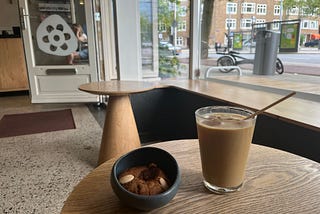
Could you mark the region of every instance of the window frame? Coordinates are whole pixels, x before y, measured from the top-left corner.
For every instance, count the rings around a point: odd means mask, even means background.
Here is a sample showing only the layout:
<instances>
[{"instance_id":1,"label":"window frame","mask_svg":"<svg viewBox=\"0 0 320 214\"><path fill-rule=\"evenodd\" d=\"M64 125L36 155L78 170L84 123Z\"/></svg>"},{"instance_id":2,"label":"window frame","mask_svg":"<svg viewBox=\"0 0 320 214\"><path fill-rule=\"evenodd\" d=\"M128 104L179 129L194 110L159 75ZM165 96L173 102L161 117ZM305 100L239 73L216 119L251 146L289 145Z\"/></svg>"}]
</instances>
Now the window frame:
<instances>
[{"instance_id":1,"label":"window frame","mask_svg":"<svg viewBox=\"0 0 320 214\"><path fill-rule=\"evenodd\" d=\"M274 5L274 15L277 16L279 15L280 17L281 9L281 5Z\"/></svg>"},{"instance_id":2,"label":"window frame","mask_svg":"<svg viewBox=\"0 0 320 214\"><path fill-rule=\"evenodd\" d=\"M228 29L228 26L229 20L231 24L230 27L231 30L235 30L236 29L237 21L236 19L231 19L227 18L225 21L225 29Z\"/></svg>"},{"instance_id":3,"label":"window frame","mask_svg":"<svg viewBox=\"0 0 320 214\"><path fill-rule=\"evenodd\" d=\"M226 7L226 14L237 14L237 3L229 2L227 2Z\"/></svg>"},{"instance_id":4,"label":"window frame","mask_svg":"<svg viewBox=\"0 0 320 214\"><path fill-rule=\"evenodd\" d=\"M254 3L248 2L244 2L246 3L242 3L241 8L241 14L255 14L256 4ZM252 8L252 11L248 11L249 8Z\"/></svg>"},{"instance_id":5,"label":"window frame","mask_svg":"<svg viewBox=\"0 0 320 214\"><path fill-rule=\"evenodd\" d=\"M266 15L267 13L267 4L257 4L256 14L259 15Z\"/></svg>"},{"instance_id":6,"label":"window frame","mask_svg":"<svg viewBox=\"0 0 320 214\"><path fill-rule=\"evenodd\" d=\"M251 29L252 27L253 20L251 19L244 18L240 20L240 28L243 29ZM246 26L249 25L251 26Z\"/></svg>"},{"instance_id":7,"label":"window frame","mask_svg":"<svg viewBox=\"0 0 320 214\"><path fill-rule=\"evenodd\" d=\"M177 25L177 31L179 32L183 32L187 31L187 21L185 20L183 21L179 21Z\"/></svg>"}]
</instances>

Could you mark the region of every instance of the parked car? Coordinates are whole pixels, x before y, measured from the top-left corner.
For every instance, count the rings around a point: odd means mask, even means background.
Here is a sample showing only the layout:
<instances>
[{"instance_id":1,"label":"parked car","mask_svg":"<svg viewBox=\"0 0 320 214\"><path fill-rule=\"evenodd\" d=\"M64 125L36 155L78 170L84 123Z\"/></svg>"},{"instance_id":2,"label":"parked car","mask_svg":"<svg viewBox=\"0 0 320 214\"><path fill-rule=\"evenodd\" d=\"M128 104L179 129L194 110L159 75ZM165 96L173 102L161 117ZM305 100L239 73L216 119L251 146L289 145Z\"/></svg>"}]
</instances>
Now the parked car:
<instances>
[{"instance_id":1,"label":"parked car","mask_svg":"<svg viewBox=\"0 0 320 214\"><path fill-rule=\"evenodd\" d=\"M312 47L320 45L319 44L319 40L311 40L305 43L305 47Z\"/></svg>"},{"instance_id":2,"label":"parked car","mask_svg":"<svg viewBox=\"0 0 320 214\"><path fill-rule=\"evenodd\" d=\"M174 46L170 43L165 41L161 41L159 44L159 48L162 49L166 49L170 51L175 55L179 55L181 52L181 47L175 46Z\"/></svg>"}]
</instances>

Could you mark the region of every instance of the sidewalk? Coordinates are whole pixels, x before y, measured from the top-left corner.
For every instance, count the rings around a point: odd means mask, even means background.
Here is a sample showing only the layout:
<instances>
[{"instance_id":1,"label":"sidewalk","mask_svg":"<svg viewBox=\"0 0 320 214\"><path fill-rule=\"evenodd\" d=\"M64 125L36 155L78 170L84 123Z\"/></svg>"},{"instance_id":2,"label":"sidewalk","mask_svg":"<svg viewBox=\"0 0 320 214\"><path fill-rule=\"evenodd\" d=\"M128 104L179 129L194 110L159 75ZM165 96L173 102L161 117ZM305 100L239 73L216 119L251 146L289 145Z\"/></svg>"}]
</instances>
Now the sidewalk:
<instances>
[{"instance_id":1,"label":"sidewalk","mask_svg":"<svg viewBox=\"0 0 320 214\"><path fill-rule=\"evenodd\" d=\"M312 54L310 53L320 54L320 49L319 49L316 47L300 47L299 49L298 47L298 52L282 52L279 54L283 53L290 54L290 53L294 54L299 53L305 53ZM254 54L255 52L255 47L253 47L250 51L250 48L248 47L244 47L243 49L239 50L234 50L241 53L249 53L247 54L251 53ZM212 49L209 49L209 53L211 54L215 54L216 52L214 48L210 48Z\"/></svg>"}]
</instances>

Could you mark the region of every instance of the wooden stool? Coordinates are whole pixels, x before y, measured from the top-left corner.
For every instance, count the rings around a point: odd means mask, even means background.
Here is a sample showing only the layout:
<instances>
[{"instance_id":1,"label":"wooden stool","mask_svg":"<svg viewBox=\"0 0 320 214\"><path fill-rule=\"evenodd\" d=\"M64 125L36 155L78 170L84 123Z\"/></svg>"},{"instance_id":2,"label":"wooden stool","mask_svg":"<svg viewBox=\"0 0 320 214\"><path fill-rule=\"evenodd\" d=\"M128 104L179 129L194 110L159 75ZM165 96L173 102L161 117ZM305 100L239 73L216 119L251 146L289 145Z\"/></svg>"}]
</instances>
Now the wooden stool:
<instances>
[{"instance_id":1,"label":"wooden stool","mask_svg":"<svg viewBox=\"0 0 320 214\"><path fill-rule=\"evenodd\" d=\"M109 99L107 107L105 121L98 162L98 165L114 157L117 157L141 146L138 132L129 96L130 94L142 92L154 89L154 84L150 82L126 81L118 81L113 81L95 82L82 85L79 88L80 90L99 95L109 95Z\"/></svg>"}]
</instances>

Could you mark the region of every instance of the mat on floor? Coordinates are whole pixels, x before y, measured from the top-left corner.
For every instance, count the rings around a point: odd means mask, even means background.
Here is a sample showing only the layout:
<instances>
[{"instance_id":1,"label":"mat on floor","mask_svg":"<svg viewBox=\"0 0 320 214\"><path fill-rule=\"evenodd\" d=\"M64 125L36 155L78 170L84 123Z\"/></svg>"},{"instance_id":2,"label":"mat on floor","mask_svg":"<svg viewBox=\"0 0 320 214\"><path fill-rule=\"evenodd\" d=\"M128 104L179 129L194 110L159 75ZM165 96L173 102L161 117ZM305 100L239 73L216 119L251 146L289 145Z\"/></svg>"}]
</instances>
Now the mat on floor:
<instances>
[{"instance_id":1,"label":"mat on floor","mask_svg":"<svg viewBox=\"0 0 320 214\"><path fill-rule=\"evenodd\" d=\"M26 113L18 114L4 115L0 121L0 138L7 137L23 135L54 131L70 129L75 129L75 125L71 109L65 109L63 110L48 111L42 112Z\"/></svg>"}]
</instances>

